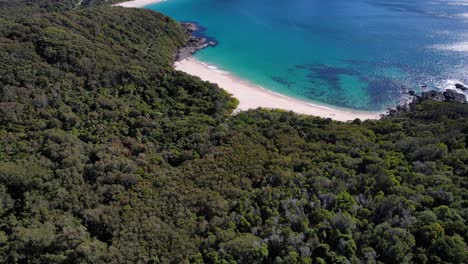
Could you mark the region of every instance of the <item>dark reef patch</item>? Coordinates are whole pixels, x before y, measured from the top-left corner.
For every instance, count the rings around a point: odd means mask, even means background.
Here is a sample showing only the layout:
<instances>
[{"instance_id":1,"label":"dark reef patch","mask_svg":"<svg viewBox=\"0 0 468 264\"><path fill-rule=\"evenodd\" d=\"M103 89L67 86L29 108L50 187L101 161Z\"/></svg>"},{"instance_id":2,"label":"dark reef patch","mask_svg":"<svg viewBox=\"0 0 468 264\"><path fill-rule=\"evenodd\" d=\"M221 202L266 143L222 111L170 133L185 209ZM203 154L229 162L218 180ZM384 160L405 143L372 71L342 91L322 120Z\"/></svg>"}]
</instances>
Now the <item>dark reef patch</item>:
<instances>
[{"instance_id":1,"label":"dark reef patch","mask_svg":"<svg viewBox=\"0 0 468 264\"><path fill-rule=\"evenodd\" d=\"M393 79L381 76L374 76L369 78L365 78L365 80L368 84L368 92L370 99L371 97L370 103L371 102L370 108L377 108L388 104L393 102L397 98L401 96L402 91L409 90L405 86Z\"/></svg>"},{"instance_id":2,"label":"dark reef patch","mask_svg":"<svg viewBox=\"0 0 468 264\"><path fill-rule=\"evenodd\" d=\"M345 60L340 60L344 63L349 65L353 65L353 67L358 67L358 68L362 67L367 69L370 68L382 69L387 68L397 68L405 72L415 71L414 70L414 68L407 64L394 62L378 61L357 60L355 59L347 59Z\"/></svg>"},{"instance_id":3,"label":"dark reef patch","mask_svg":"<svg viewBox=\"0 0 468 264\"><path fill-rule=\"evenodd\" d=\"M278 83L284 86L290 88L293 84L294 86L294 82L289 81L286 79L280 76L271 76L271 79L277 83Z\"/></svg>"},{"instance_id":4,"label":"dark reef patch","mask_svg":"<svg viewBox=\"0 0 468 264\"><path fill-rule=\"evenodd\" d=\"M342 88L339 81L339 75L361 76L359 72L355 70L347 68L330 66L331 65L319 64L305 64L301 65L296 65L295 68L299 70L303 70L307 72L305 77L310 80L311 83L316 83L318 80L327 84L334 90L339 90Z\"/></svg>"},{"instance_id":5,"label":"dark reef patch","mask_svg":"<svg viewBox=\"0 0 468 264\"><path fill-rule=\"evenodd\" d=\"M336 94L337 93L327 93L323 91L318 93L315 92L311 93L310 92L308 97L313 98L317 96L324 99L324 102L328 104L333 105L340 107L350 107L358 109L367 109L365 108L359 107L352 103L349 98L340 93Z\"/></svg>"},{"instance_id":6,"label":"dark reef patch","mask_svg":"<svg viewBox=\"0 0 468 264\"><path fill-rule=\"evenodd\" d=\"M365 110L371 110L382 109L382 106L386 107L397 103L403 92L410 90L404 83L394 78L376 74L363 75L362 72L380 64L377 68L395 68L400 69L405 68L405 65L391 65L384 63L377 63L366 61L345 61L346 64L351 65L356 69L345 67L338 67L322 64L303 64L294 66L294 71L302 73L309 82L303 87L311 87L303 94L308 98L313 99L320 98L320 100L326 103L342 107L347 107ZM368 85L364 89L365 94L362 98L358 96L350 97L340 81L341 76L351 76L357 78L360 83Z\"/></svg>"}]
</instances>

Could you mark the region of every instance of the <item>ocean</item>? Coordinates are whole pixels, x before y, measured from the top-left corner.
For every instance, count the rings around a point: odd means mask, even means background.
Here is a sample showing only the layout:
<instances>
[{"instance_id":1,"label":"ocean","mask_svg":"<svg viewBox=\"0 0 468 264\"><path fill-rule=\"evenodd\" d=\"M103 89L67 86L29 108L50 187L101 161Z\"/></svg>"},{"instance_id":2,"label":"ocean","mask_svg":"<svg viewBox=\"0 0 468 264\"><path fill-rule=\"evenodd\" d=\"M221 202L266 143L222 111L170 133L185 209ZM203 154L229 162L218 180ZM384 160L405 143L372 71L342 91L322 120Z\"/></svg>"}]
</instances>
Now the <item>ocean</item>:
<instances>
[{"instance_id":1,"label":"ocean","mask_svg":"<svg viewBox=\"0 0 468 264\"><path fill-rule=\"evenodd\" d=\"M453 87L455 83L468 83L468 0L394 0L175 0L169 0L145 7L165 14L179 21L197 22L204 29L203 34L217 41L217 45L195 53L196 58L220 70L229 72L241 78L275 92L306 101L345 108L376 111L394 106L404 98L407 91L412 90L419 92L423 89L434 89L439 90Z\"/></svg>"}]
</instances>

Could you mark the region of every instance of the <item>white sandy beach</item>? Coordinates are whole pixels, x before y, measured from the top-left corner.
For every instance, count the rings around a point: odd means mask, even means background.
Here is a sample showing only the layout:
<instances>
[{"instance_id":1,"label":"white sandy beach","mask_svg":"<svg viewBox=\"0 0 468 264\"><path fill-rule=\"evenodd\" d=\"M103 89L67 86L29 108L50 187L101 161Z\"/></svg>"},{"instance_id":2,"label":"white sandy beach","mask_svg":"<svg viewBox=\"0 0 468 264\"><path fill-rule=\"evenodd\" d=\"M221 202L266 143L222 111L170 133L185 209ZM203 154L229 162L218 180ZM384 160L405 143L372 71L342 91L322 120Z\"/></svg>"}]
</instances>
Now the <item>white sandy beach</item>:
<instances>
[{"instance_id":1,"label":"white sandy beach","mask_svg":"<svg viewBox=\"0 0 468 264\"><path fill-rule=\"evenodd\" d=\"M297 113L317 116L342 121L348 121L358 118L362 120L373 119L378 119L384 113L342 109L310 103L288 97L268 90L240 79L228 73L217 70L193 58L174 63L176 69L198 77L203 80L218 84L218 86L234 96L240 102L236 111L242 111L259 108L279 109L296 112ZM165 1L166 0L135 0L116 4L117 6L128 7L142 7L154 3Z\"/></svg>"},{"instance_id":2,"label":"white sandy beach","mask_svg":"<svg viewBox=\"0 0 468 264\"><path fill-rule=\"evenodd\" d=\"M218 84L222 88L239 100L239 105L237 111L242 111L259 108L277 109L281 109L298 113L317 116L342 121L348 121L358 118L362 120L371 119L378 119L382 113L342 109L319 105L306 102L284 96L270 91L261 87L240 79L228 73L221 71L209 66L193 58L174 63L176 69L201 78L203 80Z\"/></svg>"},{"instance_id":3,"label":"white sandy beach","mask_svg":"<svg viewBox=\"0 0 468 264\"><path fill-rule=\"evenodd\" d=\"M135 0L133 1L129 1L116 4L114 5L117 6L125 7L136 8L143 7L147 5L162 2L166 0Z\"/></svg>"}]
</instances>

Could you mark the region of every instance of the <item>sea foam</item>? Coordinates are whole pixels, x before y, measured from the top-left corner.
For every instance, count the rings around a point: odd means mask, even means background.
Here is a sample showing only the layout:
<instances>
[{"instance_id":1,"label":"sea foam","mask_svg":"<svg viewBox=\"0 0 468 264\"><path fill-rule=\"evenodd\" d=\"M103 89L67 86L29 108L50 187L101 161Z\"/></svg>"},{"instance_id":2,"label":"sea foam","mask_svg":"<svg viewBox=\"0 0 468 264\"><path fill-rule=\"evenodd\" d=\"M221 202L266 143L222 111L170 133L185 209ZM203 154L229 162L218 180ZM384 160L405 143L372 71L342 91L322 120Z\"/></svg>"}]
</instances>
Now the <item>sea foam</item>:
<instances>
[{"instance_id":1,"label":"sea foam","mask_svg":"<svg viewBox=\"0 0 468 264\"><path fill-rule=\"evenodd\" d=\"M442 45L433 45L432 48L434 49L446 51L463 52L468 52L468 42L459 42L450 44Z\"/></svg>"}]
</instances>

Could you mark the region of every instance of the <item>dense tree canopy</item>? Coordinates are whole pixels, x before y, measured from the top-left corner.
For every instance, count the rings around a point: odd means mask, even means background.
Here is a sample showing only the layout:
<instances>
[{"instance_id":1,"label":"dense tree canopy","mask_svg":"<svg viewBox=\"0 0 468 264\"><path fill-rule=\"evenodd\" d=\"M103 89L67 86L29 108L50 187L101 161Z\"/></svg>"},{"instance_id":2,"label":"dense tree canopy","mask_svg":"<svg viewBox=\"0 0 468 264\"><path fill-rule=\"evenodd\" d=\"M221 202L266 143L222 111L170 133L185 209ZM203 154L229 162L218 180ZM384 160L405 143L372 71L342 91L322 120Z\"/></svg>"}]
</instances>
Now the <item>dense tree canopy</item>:
<instances>
[{"instance_id":1,"label":"dense tree canopy","mask_svg":"<svg viewBox=\"0 0 468 264\"><path fill-rule=\"evenodd\" d=\"M216 86L174 70L171 66L176 52L187 40L182 28L173 20L155 12L104 6L96 7L106 1L0 1L0 259L7 263L409 263L468 263L467 197L468 153L468 105L424 101L412 112L375 121L345 123L280 111L258 110L230 115L237 102Z\"/></svg>"}]
</instances>

